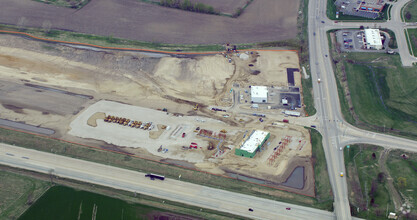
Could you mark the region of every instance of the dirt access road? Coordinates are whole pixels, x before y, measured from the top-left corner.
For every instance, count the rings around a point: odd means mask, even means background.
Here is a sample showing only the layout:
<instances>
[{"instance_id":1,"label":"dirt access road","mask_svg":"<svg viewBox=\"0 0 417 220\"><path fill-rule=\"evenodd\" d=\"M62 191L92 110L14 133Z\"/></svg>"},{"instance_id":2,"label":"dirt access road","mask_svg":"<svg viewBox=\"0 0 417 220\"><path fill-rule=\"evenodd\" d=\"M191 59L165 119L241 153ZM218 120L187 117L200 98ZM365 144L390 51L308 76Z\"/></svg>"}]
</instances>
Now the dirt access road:
<instances>
[{"instance_id":1,"label":"dirt access road","mask_svg":"<svg viewBox=\"0 0 417 220\"><path fill-rule=\"evenodd\" d=\"M297 29L296 25L299 5L299 1L275 0L256 0L248 6L240 17L235 19L230 17L201 14L163 7L134 0L94 0L79 10L72 9L45 4L29 0L2 0L2 6L0 10L0 23L32 27L48 27L84 33L117 37L140 41L183 44L213 44L229 42L234 43L248 43L283 40L292 38L296 36Z\"/></svg>"}]
</instances>

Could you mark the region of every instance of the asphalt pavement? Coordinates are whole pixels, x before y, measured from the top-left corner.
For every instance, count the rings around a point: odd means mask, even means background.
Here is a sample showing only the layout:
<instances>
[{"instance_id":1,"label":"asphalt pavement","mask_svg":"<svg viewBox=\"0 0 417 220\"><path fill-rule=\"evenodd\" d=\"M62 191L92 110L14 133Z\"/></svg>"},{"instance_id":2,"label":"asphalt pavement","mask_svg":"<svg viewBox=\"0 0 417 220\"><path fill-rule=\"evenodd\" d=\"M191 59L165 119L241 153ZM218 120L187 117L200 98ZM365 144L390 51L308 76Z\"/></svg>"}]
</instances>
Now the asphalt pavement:
<instances>
[{"instance_id":1,"label":"asphalt pavement","mask_svg":"<svg viewBox=\"0 0 417 220\"><path fill-rule=\"evenodd\" d=\"M133 192L160 198L162 203L164 199L183 203L207 209L211 209L256 219L334 219L334 214L326 211L260 198L252 196L194 184L182 181L167 178L163 181L159 180L151 180L145 177L145 173L110 166L67 157L61 156L54 154L4 144L0 144L0 163L8 166L20 168L71 179ZM288 211L286 208L292 208ZM249 211L251 207L253 211Z\"/></svg>"}]
</instances>

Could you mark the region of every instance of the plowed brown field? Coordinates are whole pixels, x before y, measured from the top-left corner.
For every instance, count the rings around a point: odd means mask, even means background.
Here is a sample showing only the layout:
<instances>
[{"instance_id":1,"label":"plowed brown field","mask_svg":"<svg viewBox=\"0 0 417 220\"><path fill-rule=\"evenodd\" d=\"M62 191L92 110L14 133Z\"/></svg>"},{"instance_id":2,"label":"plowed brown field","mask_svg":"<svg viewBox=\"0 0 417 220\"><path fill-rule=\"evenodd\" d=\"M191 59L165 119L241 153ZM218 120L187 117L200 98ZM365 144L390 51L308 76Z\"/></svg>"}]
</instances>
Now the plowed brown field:
<instances>
[{"instance_id":1,"label":"plowed brown field","mask_svg":"<svg viewBox=\"0 0 417 220\"><path fill-rule=\"evenodd\" d=\"M242 15L236 18L195 13L148 4L135 0L93 0L81 9L77 10L45 4L29 0L3 0L0 9L0 23L33 27L51 27L57 29L69 30L84 33L110 36L142 41L181 44L209 44L230 42L235 43L247 43L271 41L290 39L296 36L297 29L296 25L299 4L299 0L292 1L284 0L256 0L247 7Z\"/></svg>"}]
</instances>

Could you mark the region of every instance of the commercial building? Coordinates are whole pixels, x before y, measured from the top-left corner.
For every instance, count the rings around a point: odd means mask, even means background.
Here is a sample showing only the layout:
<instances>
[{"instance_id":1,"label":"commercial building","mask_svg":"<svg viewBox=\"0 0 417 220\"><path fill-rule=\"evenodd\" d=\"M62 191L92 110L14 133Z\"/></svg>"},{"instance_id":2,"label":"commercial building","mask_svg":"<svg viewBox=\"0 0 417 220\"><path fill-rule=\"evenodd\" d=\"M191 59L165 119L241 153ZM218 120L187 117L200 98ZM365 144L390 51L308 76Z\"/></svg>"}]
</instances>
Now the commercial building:
<instances>
[{"instance_id":1,"label":"commercial building","mask_svg":"<svg viewBox=\"0 0 417 220\"><path fill-rule=\"evenodd\" d=\"M266 86L251 86L251 99L252 103L266 103L268 100L268 90Z\"/></svg>"},{"instance_id":2,"label":"commercial building","mask_svg":"<svg viewBox=\"0 0 417 220\"><path fill-rule=\"evenodd\" d=\"M270 133L265 131L259 130L254 130L248 137L247 139L243 140L242 145L241 143L240 147L235 149L235 154L239 156L243 156L249 158L253 158L256 154L256 153L261 147L269 138L270 137Z\"/></svg>"},{"instance_id":3,"label":"commercial building","mask_svg":"<svg viewBox=\"0 0 417 220\"><path fill-rule=\"evenodd\" d=\"M336 12L338 17L338 14L339 10L342 14L362 17L374 19L378 18L383 10L385 5L385 0L360 0L356 1L336 0L335 3L336 6L338 11Z\"/></svg>"},{"instance_id":4,"label":"commercial building","mask_svg":"<svg viewBox=\"0 0 417 220\"><path fill-rule=\"evenodd\" d=\"M383 48L380 32L378 29L365 29L365 35L366 45L367 49L374 49L379 50Z\"/></svg>"}]
</instances>

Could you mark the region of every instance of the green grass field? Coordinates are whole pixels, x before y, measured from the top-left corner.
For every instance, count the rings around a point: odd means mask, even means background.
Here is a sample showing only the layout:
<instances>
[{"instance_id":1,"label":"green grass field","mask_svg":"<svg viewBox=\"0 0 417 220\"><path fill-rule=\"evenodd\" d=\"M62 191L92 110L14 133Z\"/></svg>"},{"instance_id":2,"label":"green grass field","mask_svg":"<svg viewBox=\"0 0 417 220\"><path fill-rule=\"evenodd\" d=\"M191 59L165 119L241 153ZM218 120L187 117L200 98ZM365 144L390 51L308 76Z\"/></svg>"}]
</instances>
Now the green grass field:
<instances>
[{"instance_id":1,"label":"green grass field","mask_svg":"<svg viewBox=\"0 0 417 220\"><path fill-rule=\"evenodd\" d=\"M300 61L300 67L305 67L307 75L311 76L309 64L309 58L308 35L307 31L308 29L308 0L303 0L300 4L300 10L303 14L298 17L298 28L300 33L299 37L300 47L299 51ZM303 102L305 105L305 109L306 113L310 116L315 115L316 111L314 104L313 92L312 87L312 81L311 77L307 79L305 79L304 75L301 68L301 79L303 91L302 98L303 96Z\"/></svg>"},{"instance_id":2,"label":"green grass field","mask_svg":"<svg viewBox=\"0 0 417 220\"><path fill-rule=\"evenodd\" d=\"M398 150L394 150L390 152L389 158L387 161L387 167L394 181L394 184L397 190L410 202L413 207L417 207L417 153L406 152ZM412 215L410 219L417 219L417 211L412 207ZM405 184L403 185L399 184L399 178L405 178ZM402 158L403 153L407 155L408 159Z\"/></svg>"},{"instance_id":3,"label":"green grass field","mask_svg":"<svg viewBox=\"0 0 417 220\"><path fill-rule=\"evenodd\" d=\"M385 216L387 208L391 211L396 211L393 202L390 197L386 183L386 178L378 179L378 174L382 172L379 166L378 161L380 155L383 150L382 147L367 145L352 145L349 149L345 147L344 150L344 158L346 170L345 178L347 178L349 195L349 199L354 216L366 219L383 219Z\"/></svg>"},{"instance_id":4,"label":"green grass field","mask_svg":"<svg viewBox=\"0 0 417 220\"><path fill-rule=\"evenodd\" d=\"M327 202L323 203L313 198L283 191L238 180L210 174L152 161L116 153L108 152L96 149L47 138L40 137L15 131L0 128L0 142L6 143L47 152L52 152L58 154L114 166L144 172L149 172L161 174L171 178L177 178L181 173L181 180L216 188L243 193L260 197L287 202L295 204L311 206L322 209L329 209ZM322 181L319 177L318 181Z\"/></svg>"},{"instance_id":5,"label":"green grass field","mask_svg":"<svg viewBox=\"0 0 417 220\"><path fill-rule=\"evenodd\" d=\"M317 202L322 203L324 207L328 210L333 210L333 196L332 192L328 173L326 160L324 150L322 146L322 137L320 133L314 129L310 129L312 146L313 147L312 151L313 155L314 168L316 184L315 182L316 192L316 196Z\"/></svg>"},{"instance_id":6,"label":"green grass field","mask_svg":"<svg viewBox=\"0 0 417 220\"><path fill-rule=\"evenodd\" d=\"M417 22L417 0L414 0L409 3L409 5L408 3L404 9L403 13L405 21L408 22Z\"/></svg>"},{"instance_id":7,"label":"green grass field","mask_svg":"<svg viewBox=\"0 0 417 220\"><path fill-rule=\"evenodd\" d=\"M125 220L146 219L161 219L174 215L179 219L194 217L188 214L171 212L167 210L136 203L131 203L118 199L98 194L85 191L81 191L62 186L56 186L51 188L18 219L23 220L37 219L50 220L55 220L59 219L63 220L82 219L99 219L108 220L121 219Z\"/></svg>"},{"instance_id":8,"label":"green grass field","mask_svg":"<svg viewBox=\"0 0 417 220\"><path fill-rule=\"evenodd\" d=\"M417 80L417 67L406 68L402 67L399 55L390 55L378 53L347 53L342 55L337 55L333 58L337 61L336 75L340 81L344 71L348 82L349 89L354 111L357 116L353 124L362 128L367 129L415 138L417 138L417 84L415 83ZM346 104L341 102L342 112L347 120L351 123L352 118Z\"/></svg>"},{"instance_id":9,"label":"green grass field","mask_svg":"<svg viewBox=\"0 0 417 220\"><path fill-rule=\"evenodd\" d=\"M66 7L70 8L79 9L86 5L90 0L33 0L36 1L48 4L59 6Z\"/></svg>"},{"instance_id":10,"label":"green grass field","mask_svg":"<svg viewBox=\"0 0 417 220\"><path fill-rule=\"evenodd\" d=\"M16 219L38 198L49 188L50 184L47 182L23 176L6 171L0 168L0 219Z\"/></svg>"},{"instance_id":11,"label":"green grass field","mask_svg":"<svg viewBox=\"0 0 417 220\"><path fill-rule=\"evenodd\" d=\"M413 52L414 55L417 55L417 29L413 28L415 29L408 28L410 29L407 29L408 34L410 41L409 43L411 44L411 48Z\"/></svg>"}]
</instances>

